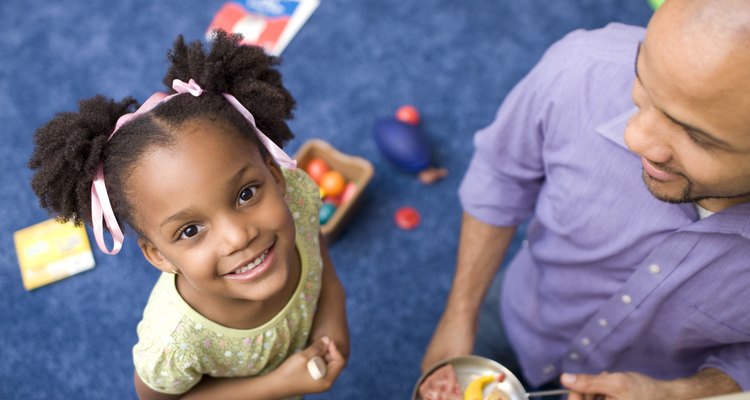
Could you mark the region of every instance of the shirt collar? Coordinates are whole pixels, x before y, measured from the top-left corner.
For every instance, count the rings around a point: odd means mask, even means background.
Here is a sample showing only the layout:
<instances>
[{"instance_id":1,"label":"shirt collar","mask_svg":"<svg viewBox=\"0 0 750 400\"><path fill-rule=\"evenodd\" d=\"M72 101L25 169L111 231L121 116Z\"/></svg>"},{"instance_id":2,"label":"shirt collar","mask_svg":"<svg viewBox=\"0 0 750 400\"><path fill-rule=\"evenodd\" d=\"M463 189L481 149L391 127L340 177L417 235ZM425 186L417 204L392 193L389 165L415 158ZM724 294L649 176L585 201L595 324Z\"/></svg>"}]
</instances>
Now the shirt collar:
<instances>
[{"instance_id":1,"label":"shirt collar","mask_svg":"<svg viewBox=\"0 0 750 400\"><path fill-rule=\"evenodd\" d=\"M750 240L750 202L738 204L716 213L685 228L685 230L700 232L712 232L730 234L738 234Z\"/></svg>"},{"instance_id":2,"label":"shirt collar","mask_svg":"<svg viewBox=\"0 0 750 400\"><path fill-rule=\"evenodd\" d=\"M595 130L599 133L630 152L624 141L624 134L628 121L637 111L637 107L635 106L625 112L606 122L598 126Z\"/></svg>"},{"instance_id":3,"label":"shirt collar","mask_svg":"<svg viewBox=\"0 0 750 400\"><path fill-rule=\"evenodd\" d=\"M683 204L675 205L682 209L695 222L687 226L682 230L701 232L711 232L733 234L739 234L746 238L750 239L750 202L739 204L722 211L714 214L703 220L698 220L697 212L692 204ZM630 152L624 141L624 134L628 121L637 111L636 106L596 127L596 131L603 136Z\"/></svg>"}]
</instances>

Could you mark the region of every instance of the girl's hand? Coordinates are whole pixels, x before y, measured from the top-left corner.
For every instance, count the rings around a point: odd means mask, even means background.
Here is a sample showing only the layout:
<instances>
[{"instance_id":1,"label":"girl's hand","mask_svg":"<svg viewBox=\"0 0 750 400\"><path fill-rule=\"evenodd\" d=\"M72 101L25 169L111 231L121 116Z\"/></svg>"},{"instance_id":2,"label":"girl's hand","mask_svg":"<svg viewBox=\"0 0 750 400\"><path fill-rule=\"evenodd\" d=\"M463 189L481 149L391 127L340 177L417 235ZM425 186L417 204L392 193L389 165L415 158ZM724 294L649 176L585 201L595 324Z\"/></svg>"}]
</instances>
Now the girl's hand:
<instances>
[{"instance_id":1,"label":"girl's hand","mask_svg":"<svg viewBox=\"0 0 750 400\"><path fill-rule=\"evenodd\" d=\"M286 385L290 388L294 395L300 395L324 392L330 389L346 365L346 359L339 351L335 343L327 337L323 337L302 351L295 354L287 359L273 372L275 379L280 380L281 385ZM327 362L325 375L316 381L310 374L307 368L308 361L318 355Z\"/></svg>"}]
</instances>

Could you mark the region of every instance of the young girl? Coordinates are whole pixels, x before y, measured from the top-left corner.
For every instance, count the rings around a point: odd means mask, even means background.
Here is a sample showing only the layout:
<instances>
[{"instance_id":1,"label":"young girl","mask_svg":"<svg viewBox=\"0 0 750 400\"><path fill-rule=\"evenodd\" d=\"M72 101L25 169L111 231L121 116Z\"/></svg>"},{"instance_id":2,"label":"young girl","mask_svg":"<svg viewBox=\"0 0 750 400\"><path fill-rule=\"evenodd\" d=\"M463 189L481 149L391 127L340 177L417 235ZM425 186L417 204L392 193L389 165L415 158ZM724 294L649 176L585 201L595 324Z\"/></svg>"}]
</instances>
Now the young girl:
<instances>
[{"instance_id":1,"label":"young girl","mask_svg":"<svg viewBox=\"0 0 750 400\"><path fill-rule=\"evenodd\" d=\"M282 84L276 58L266 55L261 48L239 45L239 38L218 32L208 53L198 41L186 45L179 36L169 56L171 65L163 82L173 89L172 94L156 93L135 112L136 101L130 97L118 102L99 96L80 102L79 113L61 113L37 131L30 167L36 171L31 184L42 205L65 220L92 224L98 246L111 255L119 251L123 238L121 224L133 228L145 259L162 272L152 292L138 328L139 341L133 348L136 390L141 398L275 399L328 390L345 366L349 343L344 304L344 292L319 234L318 210L320 203L318 188L279 147L293 136L284 120L291 118L294 100ZM115 243L112 252L107 249L103 235L103 219ZM327 370L321 378L308 361L327 361Z\"/></svg>"}]
</instances>

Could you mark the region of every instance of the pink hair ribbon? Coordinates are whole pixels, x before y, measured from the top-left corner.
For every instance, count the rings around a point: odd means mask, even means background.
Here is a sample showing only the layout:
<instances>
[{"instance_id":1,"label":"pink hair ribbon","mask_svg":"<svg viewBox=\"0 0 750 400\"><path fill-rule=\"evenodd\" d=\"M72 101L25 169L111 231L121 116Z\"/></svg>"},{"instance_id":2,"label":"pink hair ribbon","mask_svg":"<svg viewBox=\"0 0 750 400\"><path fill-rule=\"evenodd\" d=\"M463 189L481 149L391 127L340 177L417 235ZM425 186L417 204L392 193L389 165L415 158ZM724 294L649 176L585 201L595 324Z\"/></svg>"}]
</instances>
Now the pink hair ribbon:
<instances>
[{"instance_id":1,"label":"pink hair ribbon","mask_svg":"<svg viewBox=\"0 0 750 400\"><path fill-rule=\"evenodd\" d=\"M106 254L115 255L121 250L124 239L124 234L118 224L108 197L104 181L103 165L99 164L91 189L92 225L96 241L100 249ZM121 126L131 121L140 115L150 111L159 104L181 94L188 93L198 98L204 90L192 79L187 83L175 78L172 87L177 93L170 95L160 92L155 93L140 107L135 112L122 115L116 123L115 127L108 139L109 141ZM228 102L249 122L258 138L278 164L288 169L296 169L296 162L261 131L257 127L253 116L232 94L222 93ZM106 247L103 231L103 219L113 239L113 247L111 251Z\"/></svg>"}]
</instances>

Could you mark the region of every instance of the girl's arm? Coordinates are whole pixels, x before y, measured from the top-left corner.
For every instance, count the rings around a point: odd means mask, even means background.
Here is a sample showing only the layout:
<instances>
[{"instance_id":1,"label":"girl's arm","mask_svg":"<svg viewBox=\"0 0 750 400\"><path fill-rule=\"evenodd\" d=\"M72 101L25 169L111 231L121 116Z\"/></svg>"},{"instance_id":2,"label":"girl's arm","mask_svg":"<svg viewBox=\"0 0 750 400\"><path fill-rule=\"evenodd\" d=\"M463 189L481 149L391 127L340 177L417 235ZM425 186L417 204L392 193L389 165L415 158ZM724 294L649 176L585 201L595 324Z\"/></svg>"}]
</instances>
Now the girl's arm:
<instances>
[{"instance_id":1,"label":"girl's arm","mask_svg":"<svg viewBox=\"0 0 750 400\"><path fill-rule=\"evenodd\" d=\"M274 382L269 380L271 374L249 378L225 378L221 379L204 376L198 384L187 392L179 395L168 394L156 391L147 386L135 372L135 385L136 391L140 400L165 400L188 399L241 399L245 400L256 399L273 399L287 397L282 395L274 389Z\"/></svg>"},{"instance_id":2,"label":"girl's arm","mask_svg":"<svg viewBox=\"0 0 750 400\"><path fill-rule=\"evenodd\" d=\"M321 291L309 341L311 345L305 350L294 355L288 359L278 368L267 375L243 378L217 378L205 377L193 389L182 395L171 395L155 391L149 387L135 373L135 386L140 400L205 399L276 399L311 393L322 392L328 390L345 366L349 352L349 337L345 306L345 293L335 271L323 237L320 234L320 248L323 266ZM306 362L317 355L324 357L328 363L326 375L320 380L313 380L307 371Z\"/></svg>"},{"instance_id":3,"label":"girl's arm","mask_svg":"<svg viewBox=\"0 0 750 400\"><path fill-rule=\"evenodd\" d=\"M137 395L140 400L166 400L179 399L182 395L173 395L159 392L155 391L146 385L139 376L136 371L134 374L134 384Z\"/></svg>"},{"instance_id":4,"label":"girl's arm","mask_svg":"<svg viewBox=\"0 0 750 400\"><path fill-rule=\"evenodd\" d=\"M235 399L250 400L262 400L279 399L306 394L323 392L329 389L343 369L346 360L338 350L335 343L325 337L316 341L306 349L293 355L287 359L275 370L265 375L251 377L233 378L214 378L206 376L194 387L189 391L181 395L171 395L155 391L146 385L136 373L134 378L136 391L140 400L204 399L214 399L231 400ZM329 360L326 375L318 380L313 379L307 369L307 361L316 356L322 356Z\"/></svg>"},{"instance_id":5,"label":"girl's arm","mask_svg":"<svg viewBox=\"0 0 750 400\"><path fill-rule=\"evenodd\" d=\"M338 278L327 248L324 237L320 233L320 248L323 264L322 281L322 285L316 313L313 323L309 341L314 342L325 336L329 337L335 344L345 359L349 356L349 337L347 320L346 316L345 299L346 298L344 289Z\"/></svg>"}]
</instances>

